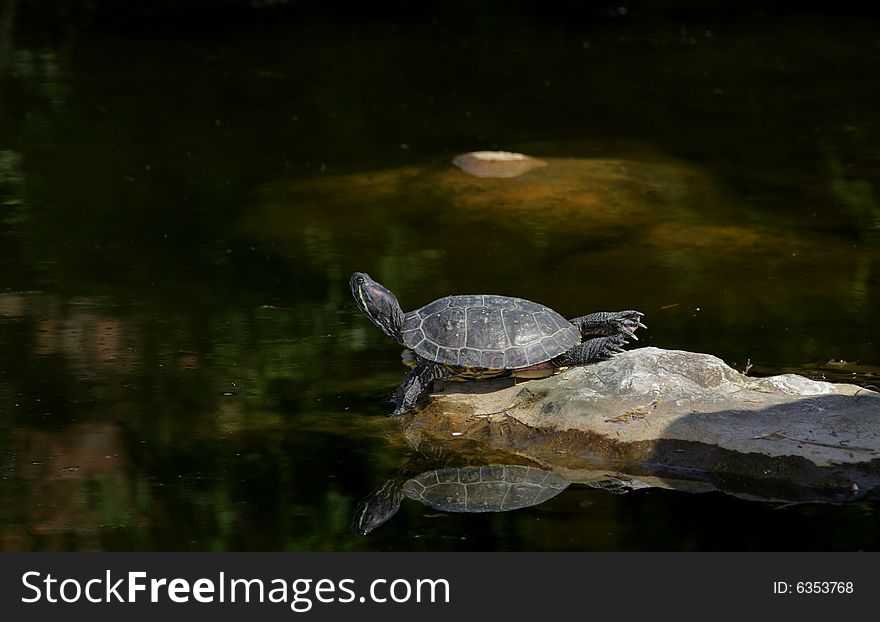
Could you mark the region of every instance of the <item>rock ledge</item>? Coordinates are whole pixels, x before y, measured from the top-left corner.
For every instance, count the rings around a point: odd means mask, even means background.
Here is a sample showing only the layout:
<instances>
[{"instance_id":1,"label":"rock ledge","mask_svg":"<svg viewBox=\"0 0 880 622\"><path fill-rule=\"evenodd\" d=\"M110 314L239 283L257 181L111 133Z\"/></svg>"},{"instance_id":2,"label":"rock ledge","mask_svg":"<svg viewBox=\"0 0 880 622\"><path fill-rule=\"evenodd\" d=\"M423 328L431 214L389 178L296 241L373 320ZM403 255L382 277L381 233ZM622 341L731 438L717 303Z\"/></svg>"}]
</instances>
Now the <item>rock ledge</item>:
<instances>
[{"instance_id":1,"label":"rock ledge","mask_svg":"<svg viewBox=\"0 0 880 622\"><path fill-rule=\"evenodd\" d=\"M854 385L822 382L791 374L762 378L746 377L711 355L646 347L626 352L609 361L568 370L553 377L514 384L509 381L449 384L442 393L433 395L426 407L403 423L410 441L446 444L451 449L469 447L512 452L555 469L572 471L600 469L652 477L670 476L704 480L726 476L831 490L832 497L849 496L861 497L880 487L880 393Z\"/></svg>"}]
</instances>

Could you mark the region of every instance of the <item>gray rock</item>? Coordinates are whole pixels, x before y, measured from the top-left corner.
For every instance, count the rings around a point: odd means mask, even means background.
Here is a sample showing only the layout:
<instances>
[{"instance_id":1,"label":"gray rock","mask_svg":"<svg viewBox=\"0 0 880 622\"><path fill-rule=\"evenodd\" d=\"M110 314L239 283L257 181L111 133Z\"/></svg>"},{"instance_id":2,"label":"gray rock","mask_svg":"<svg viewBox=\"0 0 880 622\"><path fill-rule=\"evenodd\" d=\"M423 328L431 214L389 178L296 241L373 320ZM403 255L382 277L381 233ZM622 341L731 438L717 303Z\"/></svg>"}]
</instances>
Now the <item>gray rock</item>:
<instances>
[{"instance_id":1,"label":"gray rock","mask_svg":"<svg viewBox=\"0 0 880 622\"><path fill-rule=\"evenodd\" d=\"M780 485L830 490L824 497L842 500L861 497L880 486L880 394L859 386L816 381L790 374L763 378L747 378L712 355L647 347L630 351L603 363L568 370L553 377L521 383L452 383L404 426L411 442L477 443L489 449L511 451L557 469L623 472L647 482L663 476L667 480L705 480L721 475L775 483L772 491L759 490L756 495L799 499L799 493L779 492ZM748 495L761 488L745 486Z\"/></svg>"}]
</instances>

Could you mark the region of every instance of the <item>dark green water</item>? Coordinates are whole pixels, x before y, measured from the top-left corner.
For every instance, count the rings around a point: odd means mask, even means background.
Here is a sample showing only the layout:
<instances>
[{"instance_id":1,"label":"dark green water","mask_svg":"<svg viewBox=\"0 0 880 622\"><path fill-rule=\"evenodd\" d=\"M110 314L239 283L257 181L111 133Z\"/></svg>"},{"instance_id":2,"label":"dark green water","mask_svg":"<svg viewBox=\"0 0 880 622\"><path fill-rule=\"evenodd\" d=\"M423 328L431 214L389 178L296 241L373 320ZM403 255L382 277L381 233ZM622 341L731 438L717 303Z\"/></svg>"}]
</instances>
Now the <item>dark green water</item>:
<instances>
[{"instance_id":1,"label":"dark green water","mask_svg":"<svg viewBox=\"0 0 880 622\"><path fill-rule=\"evenodd\" d=\"M760 375L784 371L877 385L880 299L880 34L877 19L860 15L748 11L730 15L637 7L622 14L607 9L483 11L466 18L453 6L415 16L311 17L306 11L245 11L212 24L191 18L179 25L167 6L140 26L102 13L39 18L23 11L0 26L0 301L0 549L28 550L880 550L877 504L769 506L724 495L645 490L620 495L573 485L543 505L515 512L477 515L443 514L405 499L397 516L364 538L349 533L356 503L409 459L386 401L403 374L398 349L359 314L347 290L350 272L364 269L393 289L407 310L449 293L496 292L536 299L570 316L606 308L640 308L649 326L640 344L709 352ZM475 149L520 149L542 157L630 163L617 216L599 220L570 208L571 201L516 195L512 204L488 195L483 209L457 203L444 181L452 155Z\"/></svg>"}]
</instances>

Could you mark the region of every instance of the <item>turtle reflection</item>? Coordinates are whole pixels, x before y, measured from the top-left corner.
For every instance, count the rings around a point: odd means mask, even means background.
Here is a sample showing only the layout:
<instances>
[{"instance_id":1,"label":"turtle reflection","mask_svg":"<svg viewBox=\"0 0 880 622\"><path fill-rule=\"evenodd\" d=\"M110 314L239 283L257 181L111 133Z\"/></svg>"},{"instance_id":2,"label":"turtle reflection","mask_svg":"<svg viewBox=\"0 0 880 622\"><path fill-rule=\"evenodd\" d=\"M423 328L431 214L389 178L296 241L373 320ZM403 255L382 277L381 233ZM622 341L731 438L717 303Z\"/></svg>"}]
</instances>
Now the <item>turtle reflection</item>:
<instances>
[{"instance_id":1,"label":"turtle reflection","mask_svg":"<svg viewBox=\"0 0 880 622\"><path fill-rule=\"evenodd\" d=\"M366 497L358 506L352 521L352 530L359 535L366 535L389 520L397 512L405 496L440 511L477 513L510 511L540 504L560 494L570 483L553 472L529 466L513 465L480 465L429 470L415 475L411 472L401 471L390 477L375 491Z\"/></svg>"}]
</instances>

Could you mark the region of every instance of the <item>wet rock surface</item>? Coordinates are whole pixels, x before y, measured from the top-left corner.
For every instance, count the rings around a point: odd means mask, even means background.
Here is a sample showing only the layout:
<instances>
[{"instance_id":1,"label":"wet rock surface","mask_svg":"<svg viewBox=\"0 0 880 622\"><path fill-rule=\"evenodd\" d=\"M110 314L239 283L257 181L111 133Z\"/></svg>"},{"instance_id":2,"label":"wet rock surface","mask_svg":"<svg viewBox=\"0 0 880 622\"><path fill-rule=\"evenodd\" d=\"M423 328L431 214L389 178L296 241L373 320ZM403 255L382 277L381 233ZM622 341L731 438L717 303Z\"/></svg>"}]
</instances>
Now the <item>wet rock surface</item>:
<instances>
[{"instance_id":1,"label":"wet rock surface","mask_svg":"<svg viewBox=\"0 0 880 622\"><path fill-rule=\"evenodd\" d=\"M453 450L505 450L549 467L571 480L606 487L615 481L624 489L658 485L694 492L719 489L743 496L781 500L853 500L876 494L880 485L880 394L860 386L816 381L790 374L761 378L746 377L711 355L649 347L630 351L603 363L568 370L550 378L515 384L512 380L475 383L451 383L404 423L405 433L413 444L441 444Z\"/></svg>"},{"instance_id":2,"label":"wet rock surface","mask_svg":"<svg viewBox=\"0 0 880 622\"><path fill-rule=\"evenodd\" d=\"M480 151L461 154L453 158L453 164L463 171L477 177L504 178L517 177L537 168L547 166L546 162L519 153L491 151Z\"/></svg>"}]
</instances>

